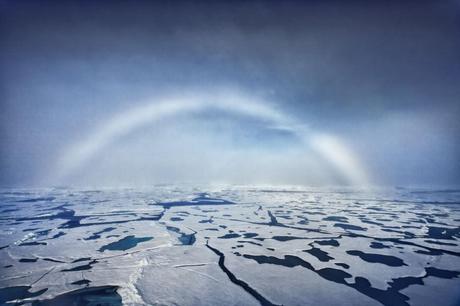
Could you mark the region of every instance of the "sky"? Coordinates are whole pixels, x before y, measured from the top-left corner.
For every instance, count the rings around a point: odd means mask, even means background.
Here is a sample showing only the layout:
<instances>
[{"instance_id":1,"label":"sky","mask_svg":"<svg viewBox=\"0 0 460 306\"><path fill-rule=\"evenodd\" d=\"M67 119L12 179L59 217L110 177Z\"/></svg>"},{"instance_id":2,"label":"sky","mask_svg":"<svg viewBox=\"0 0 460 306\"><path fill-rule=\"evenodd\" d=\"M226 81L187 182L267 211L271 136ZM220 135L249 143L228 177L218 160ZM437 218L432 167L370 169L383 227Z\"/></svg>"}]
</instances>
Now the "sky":
<instances>
[{"instance_id":1,"label":"sky","mask_svg":"<svg viewBox=\"0 0 460 306\"><path fill-rule=\"evenodd\" d=\"M460 183L460 1L95 1L0 1L0 186L49 186L54 185L111 186L133 186L183 182L202 183L327 185L360 184L395 186L454 186Z\"/></svg>"}]
</instances>

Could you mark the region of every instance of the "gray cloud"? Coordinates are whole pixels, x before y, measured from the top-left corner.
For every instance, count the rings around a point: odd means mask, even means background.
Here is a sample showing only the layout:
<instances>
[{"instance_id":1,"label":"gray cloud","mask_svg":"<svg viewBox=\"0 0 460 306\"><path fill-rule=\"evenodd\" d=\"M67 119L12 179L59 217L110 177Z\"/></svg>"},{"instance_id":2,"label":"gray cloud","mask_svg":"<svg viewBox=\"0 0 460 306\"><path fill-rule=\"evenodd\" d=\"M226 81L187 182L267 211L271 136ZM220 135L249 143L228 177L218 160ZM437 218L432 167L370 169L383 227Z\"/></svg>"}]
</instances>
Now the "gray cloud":
<instances>
[{"instance_id":1,"label":"gray cloud","mask_svg":"<svg viewBox=\"0 0 460 306\"><path fill-rule=\"evenodd\" d=\"M454 184L460 182L459 156L460 74L460 27L458 6L455 2L425 1L317 1L193 2L151 3L143 0L135 3L115 2L109 4L73 1L28 2L2 1L1 6L2 47L0 51L1 105L1 164L3 170L0 179L2 184L28 184L52 165L60 149L71 139L78 139L97 126L100 121L136 105L137 101L156 95L189 89L200 90L222 86L238 88L279 103L279 107L313 128L339 135L354 146L372 171L380 175L383 184Z\"/></svg>"}]
</instances>

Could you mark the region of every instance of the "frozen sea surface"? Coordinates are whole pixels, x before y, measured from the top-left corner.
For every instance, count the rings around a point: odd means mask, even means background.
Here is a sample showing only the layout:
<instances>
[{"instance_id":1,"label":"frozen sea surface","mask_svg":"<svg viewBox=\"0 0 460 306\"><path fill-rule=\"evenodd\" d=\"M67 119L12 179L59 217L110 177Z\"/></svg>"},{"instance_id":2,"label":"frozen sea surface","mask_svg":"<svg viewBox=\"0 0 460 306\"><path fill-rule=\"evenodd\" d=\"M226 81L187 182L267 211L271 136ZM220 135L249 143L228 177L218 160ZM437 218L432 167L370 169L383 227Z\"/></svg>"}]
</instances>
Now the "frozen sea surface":
<instances>
[{"instance_id":1,"label":"frozen sea surface","mask_svg":"<svg viewBox=\"0 0 460 306\"><path fill-rule=\"evenodd\" d=\"M306 305L460 305L460 190L378 189L374 190L291 188L280 189L247 187L203 188L161 186L147 189L105 189L101 190L51 189L2 189L0 193L0 305Z\"/></svg>"}]
</instances>

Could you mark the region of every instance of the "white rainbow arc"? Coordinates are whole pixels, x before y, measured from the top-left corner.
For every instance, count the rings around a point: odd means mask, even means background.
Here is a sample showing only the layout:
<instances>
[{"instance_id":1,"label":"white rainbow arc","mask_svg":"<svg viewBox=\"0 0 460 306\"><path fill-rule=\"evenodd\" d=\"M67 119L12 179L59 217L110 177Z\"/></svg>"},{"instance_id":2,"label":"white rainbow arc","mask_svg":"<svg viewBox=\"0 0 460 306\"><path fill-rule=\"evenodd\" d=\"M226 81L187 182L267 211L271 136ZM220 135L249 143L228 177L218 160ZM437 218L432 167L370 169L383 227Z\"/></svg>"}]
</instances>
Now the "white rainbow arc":
<instances>
[{"instance_id":1,"label":"white rainbow arc","mask_svg":"<svg viewBox=\"0 0 460 306\"><path fill-rule=\"evenodd\" d=\"M183 94L179 96L155 99L142 105L116 115L103 124L82 141L74 143L65 150L58 161L54 175L55 180L60 182L82 168L108 146L124 136L133 132L143 126L163 119L181 114L216 110L253 117L277 128L288 130L298 136L316 152L332 165L341 175L347 179L349 184L363 186L369 185L368 175L356 156L344 143L334 136L310 131L287 115L277 110L265 101L233 92L225 91L219 91L206 94Z\"/></svg>"}]
</instances>

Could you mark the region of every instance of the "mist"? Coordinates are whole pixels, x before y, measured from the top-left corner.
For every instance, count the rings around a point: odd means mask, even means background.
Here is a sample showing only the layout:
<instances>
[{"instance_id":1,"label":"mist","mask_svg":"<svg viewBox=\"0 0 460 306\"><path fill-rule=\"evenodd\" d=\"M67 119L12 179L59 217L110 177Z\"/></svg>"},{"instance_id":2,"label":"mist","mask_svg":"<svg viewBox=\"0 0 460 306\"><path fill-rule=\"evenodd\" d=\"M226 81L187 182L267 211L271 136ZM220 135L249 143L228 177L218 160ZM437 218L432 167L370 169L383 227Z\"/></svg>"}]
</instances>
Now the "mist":
<instances>
[{"instance_id":1,"label":"mist","mask_svg":"<svg viewBox=\"0 0 460 306\"><path fill-rule=\"evenodd\" d=\"M72 1L55 2L1 1L1 27L2 47L0 51L1 113L0 184L4 186L40 186L63 185L96 186L133 186L186 182L242 184L323 185L359 184L401 186L451 186L460 184L459 139L460 28L458 4L454 1L384 2L347 2L289 1L281 3L265 1L226 3L206 2L178 2L163 4L140 1L135 3L117 2L108 8L100 3ZM80 152L99 134L118 118L148 106L173 104L180 99L179 109L171 114L125 129L83 158ZM222 103L240 108L253 102L283 119L221 108ZM190 110L191 104L204 102L206 106Z\"/></svg>"}]
</instances>

